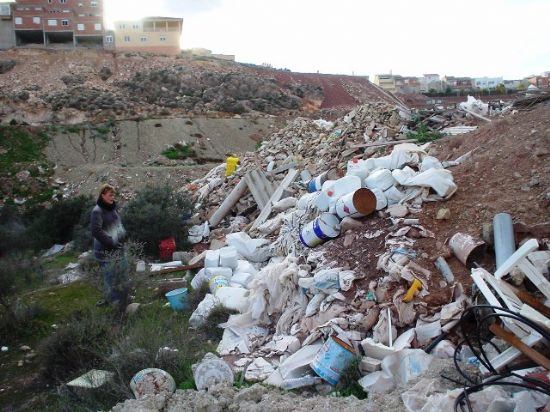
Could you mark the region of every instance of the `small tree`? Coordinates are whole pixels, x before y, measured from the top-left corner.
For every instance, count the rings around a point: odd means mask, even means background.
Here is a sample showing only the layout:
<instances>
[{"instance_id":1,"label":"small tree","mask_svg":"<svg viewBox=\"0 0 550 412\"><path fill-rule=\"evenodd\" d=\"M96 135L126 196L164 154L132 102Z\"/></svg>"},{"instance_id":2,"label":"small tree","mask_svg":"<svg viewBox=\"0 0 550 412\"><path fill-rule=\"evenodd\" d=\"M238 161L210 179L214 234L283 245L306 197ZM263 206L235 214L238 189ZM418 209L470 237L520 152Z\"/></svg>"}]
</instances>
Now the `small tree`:
<instances>
[{"instance_id":1,"label":"small tree","mask_svg":"<svg viewBox=\"0 0 550 412\"><path fill-rule=\"evenodd\" d=\"M187 238L187 231L184 224L186 217L190 216L192 203L186 193L179 193L166 186L164 187L148 187L137 193L136 197L127 204L122 213L122 219L129 238L143 244L145 253L153 256L157 256L160 241L166 238L174 237L179 247L183 247Z\"/></svg>"}]
</instances>

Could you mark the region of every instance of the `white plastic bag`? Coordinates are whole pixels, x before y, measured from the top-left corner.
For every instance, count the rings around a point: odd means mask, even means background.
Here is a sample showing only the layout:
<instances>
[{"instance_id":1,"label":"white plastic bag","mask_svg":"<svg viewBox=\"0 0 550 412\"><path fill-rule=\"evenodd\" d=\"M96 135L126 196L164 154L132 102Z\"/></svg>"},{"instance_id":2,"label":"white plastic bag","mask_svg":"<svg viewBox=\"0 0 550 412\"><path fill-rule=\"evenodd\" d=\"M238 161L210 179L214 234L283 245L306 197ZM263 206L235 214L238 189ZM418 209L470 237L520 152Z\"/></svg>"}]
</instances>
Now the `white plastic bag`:
<instances>
[{"instance_id":1,"label":"white plastic bag","mask_svg":"<svg viewBox=\"0 0 550 412\"><path fill-rule=\"evenodd\" d=\"M192 314L189 320L189 324L193 327L197 328L203 325L213 309L220 304L220 300L211 294L206 294L205 298L201 301L195 310Z\"/></svg>"},{"instance_id":2,"label":"white plastic bag","mask_svg":"<svg viewBox=\"0 0 550 412\"><path fill-rule=\"evenodd\" d=\"M238 232L226 236L226 240L229 246L231 246L235 248L239 254L249 261L254 262L264 262L271 257L271 253L269 249L270 242L265 239L253 239L244 232Z\"/></svg>"}]
</instances>

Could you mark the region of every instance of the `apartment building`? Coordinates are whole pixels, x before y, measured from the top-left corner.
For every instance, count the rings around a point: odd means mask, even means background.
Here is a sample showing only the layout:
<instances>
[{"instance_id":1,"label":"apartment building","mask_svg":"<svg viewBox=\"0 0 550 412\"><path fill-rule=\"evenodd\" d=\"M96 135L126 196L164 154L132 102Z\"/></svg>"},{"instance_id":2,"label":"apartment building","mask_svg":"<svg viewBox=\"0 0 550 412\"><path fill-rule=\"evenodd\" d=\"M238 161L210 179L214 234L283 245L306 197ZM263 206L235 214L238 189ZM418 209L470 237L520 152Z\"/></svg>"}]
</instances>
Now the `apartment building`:
<instances>
[{"instance_id":1,"label":"apartment building","mask_svg":"<svg viewBox=\"0 0 550 412\"><path fill-rule=\"evenodd\" d=\"M15 36L15 42L17 46L34 45L60 45L73 46L103 47L104 26L103 21L103 0L18 0L12 5L13 25Z\"/></svg>"},{"instance_id":2,"label":"apartment building","mask_svg":"<svg viewBox=\"0 0 550 412\"><path fill-rule=\"evenodd\" d=\"M387 91L392 92L396 92L396 86L395 77L391 74L375 74L374 76L373 83L378 86Z\"/></svg>"},{"instance_id":3,"label":"apartment building","mask_svg":"<svg viewBox=\"0 0 550 412\"><path fill-rule=\"evenodd\" d=\"M473 83L471 78L469 77L460 77L448 76L444 76L443 78L443 82L449 87L454 90L469 90L473 88Z\"/></svg>"},{"instance_id":4,"label":"apartment building","mask_svg":"<svg viewBox=\"0 0 550 412\"><path fill-rule=\"evenodd\" d=\"M6 49L11 48L15 46L15 35L13 25L12 7L12 3L0 3L0 49Z\"/></svg>"},{"instance_id":5,"label":"apartment building","mask_svg":"<svg viewBox=\"0 0 550 412\"><path fill-rule=\"evenodd\" d=\"M179 54L181 51L180 41L182 32L183 22L183 18L159 17L148 17L138 21L119 21L115 22L114 38L106 38L106 45L114 42L114 49L118 52L146 52L162 54Z\"/></svg>"},{"instance_id":6,"label":"apartment building","mask_svg":"<svg viewBox=\"0 0 550 412\"><path fill-rule=\"evenodd\" d=\"M481 77L479 78L473 78L473 80L475 88L482 89L495 89L498 85L503 84L503 77Z\"/></svg>"}]
</instances>

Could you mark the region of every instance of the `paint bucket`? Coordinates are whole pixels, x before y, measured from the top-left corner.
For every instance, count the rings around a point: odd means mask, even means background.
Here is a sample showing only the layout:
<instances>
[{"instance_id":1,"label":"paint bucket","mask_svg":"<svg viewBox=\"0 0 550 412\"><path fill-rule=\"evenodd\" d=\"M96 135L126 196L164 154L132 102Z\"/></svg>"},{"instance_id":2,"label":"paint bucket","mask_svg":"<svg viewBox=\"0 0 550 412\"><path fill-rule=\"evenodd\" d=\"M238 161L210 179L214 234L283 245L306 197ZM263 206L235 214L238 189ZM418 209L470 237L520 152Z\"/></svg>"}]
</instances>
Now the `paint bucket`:
<instances>
[{"instance_id":1,"label":"paint bucket","mask_svg":"<svg viewBox=\"0 0 550 412\"><path fill-rule=\"evenodd\" d=\"M310 365L313 370L323 379L332 385L336 385L340 378L342 372L353 360L356 355L354 349L348 344L340 339L336 335L332 335L323 345Z\"/></svg>"},{"instance_id":2,"label":"paint bucket","mask_svg":"<svg viewBox=\"0 0 550 412\"><path fill-rule=\"evenodd\" d=\"M321 191L323 184L328 180L336 180L341 177L337 169L334 168L329 170L310 180L307 185L307 189L310 194L316 192Z\"/></svg>"},{"instance_id":3,"label":"paint bucket","mask_svg":"<svg viewBox=\"0 0 550 412\"><path fill-rule=\"evenodd\" d=\"M477 241L470 235L462 233L457 233L452 236L449 242L449 246L457 258L467 267L472 267L474 261L479 260L485 249L485 242L481 241Z\"/></svg>"},{"instance_id":4,"label":"paint bucket","mask_svg":"<svg viewBox=\"0 0 550 412\"><path fill-rule=\"evenodd\" d=\"M175 311L181 311L187 308L187 300L188 288L179 288L166 293L165 295L169 302L171 307Z\"/></svg>"},{"instance_id":5,"label":"paint bucket","mask_svg":"<svg viewBox=\"0 0 550 412\"><path fill-rule=\"evenodd\" d=\"M376 197L376 210L381 210L387 207L388 203L388 201L383 191L379 189L372 189L372 194L373 192Z\"/></svg>"},{"instance_id":6,"label":"paint bucket","mask_svg":"<svg viewBox=\"0 0 550 412\"><path fill-rule=\"evenodd\" d=\"M213 276L209 281L209 287L212 294L215 294L217 290L223 287L228 287L229 285L229 281L226 277L222 276Z\"/></svg>"},{"instance_id":7,"label":"paint bucket","mask_svg":"<svg viewBox=\"0 0 550 412\"><path fill-rule=\"evenodd\" d=\"M307 247L313 248L327 240L339 236L340 232L340 226L338 217L329 213L322 213L319 217L305 225L301 230L300 237L301 242Z\"/></svg>"},{"instance_id":8,"label":"paint bucket","mask_svg":"<svg viewBox=\"0 0 550 412\"><path fill-rule=\"evenodd\" d=\"M336 212L341 219L347 216L354 217L360 217L369 215L376 210L376 205L377 201L376 196L373 192L365 188L361 188L353 193L347 194L339 199L336 204Z\"/></svg>"}]
</instances>

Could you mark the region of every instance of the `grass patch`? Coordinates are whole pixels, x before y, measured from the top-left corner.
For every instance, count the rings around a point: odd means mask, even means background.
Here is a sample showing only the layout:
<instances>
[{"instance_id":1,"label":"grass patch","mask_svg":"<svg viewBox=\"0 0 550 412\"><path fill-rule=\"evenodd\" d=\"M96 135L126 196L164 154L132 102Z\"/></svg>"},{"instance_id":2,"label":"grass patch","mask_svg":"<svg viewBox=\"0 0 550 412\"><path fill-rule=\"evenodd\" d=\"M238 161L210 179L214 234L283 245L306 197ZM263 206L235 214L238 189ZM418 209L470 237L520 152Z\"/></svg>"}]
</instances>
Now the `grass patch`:
<instances>
[{"instance_id":1,"label":"grass patch","mask_svg":"<svg viewBox=\"0 0 550 412\"><path fill-rule=\"evenodd\" d=\"M340 379L336 388L335 394L338 396L347 397L352 395L360 399L366 399L368 394L364 392L361 386L358 381L362 376L359 367L361 361L361 357L356 356L350 364L342 371Z\"/></svg>"},{"instance_id":2,"label":"grass patch","mask_svg":"<svg viewBox=\"0 0 550 412\"><path fill-rule=\"evenodd\" d=\"M197 157L196 151L189 145L176 145L163 151L162 154L169 159L174 160L183 160L189 158L193 158Z\"/></svg>"},{"instance_id":3,"label":"grass patch","mask_svg":"<svg viewBox=\"0 0 550 412\"><path fill-rule=\"evenodd\" d=\"M445 136L438 131L434 131L429 129L426 125L422 123L419 126L416 131L409 131L406 136L410 139L416 139L418 143L425 143L435 141Z\"/></svg>"},{"instance_id":4,"label":"grass patch","mask_svg":"<svg viewBox=\"0 0 550 412\"><path fill-rule=\"evenodd\" d=\"M16 173L24 168L20 167L20 163L27 163L42 160L43 156L43 150L48 143L50 137L45 133L34 133L23 127L15 126L0 126L0 146L3 150L0 153L0 169L3 175L7 173Z\"/></svg>"}]
</instances>

